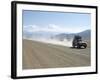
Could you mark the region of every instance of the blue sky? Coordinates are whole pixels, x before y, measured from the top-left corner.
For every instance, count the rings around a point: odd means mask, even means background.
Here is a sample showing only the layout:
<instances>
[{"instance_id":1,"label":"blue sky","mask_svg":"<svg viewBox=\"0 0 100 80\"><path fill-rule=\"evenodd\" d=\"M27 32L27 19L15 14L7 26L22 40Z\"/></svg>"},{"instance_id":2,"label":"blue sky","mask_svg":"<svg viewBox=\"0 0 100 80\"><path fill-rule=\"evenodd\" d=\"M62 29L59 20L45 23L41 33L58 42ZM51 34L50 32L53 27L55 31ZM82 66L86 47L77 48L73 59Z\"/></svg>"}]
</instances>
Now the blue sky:
<instances>
[{"instance_id":1,"label":"blue sky","mask_svg":"<svg viewBox=\"0 0 100 80\"><path fill-rule=\"evenodd\" d=\"M55 12L35 11L23 10L23 29L29 31L27 32L41 31L45 31L60 32L64 32L75 33L83 31L91 28L91 16L90 14L76 13L71 13Z\"/></svg>"}]
</instances>

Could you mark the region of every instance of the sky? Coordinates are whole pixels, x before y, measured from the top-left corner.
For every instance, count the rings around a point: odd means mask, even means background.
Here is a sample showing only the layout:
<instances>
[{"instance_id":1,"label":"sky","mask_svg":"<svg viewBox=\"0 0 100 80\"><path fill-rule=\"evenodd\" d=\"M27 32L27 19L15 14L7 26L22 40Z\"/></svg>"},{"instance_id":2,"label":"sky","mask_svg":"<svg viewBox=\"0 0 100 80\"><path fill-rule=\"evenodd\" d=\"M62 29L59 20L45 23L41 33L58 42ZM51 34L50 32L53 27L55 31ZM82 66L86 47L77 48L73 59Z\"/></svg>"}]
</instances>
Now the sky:
<instances>
[{"instance_id":1,"label":"sky","mask_svg":"<svg viewBox=\"0 0 100 80\"><path fill-rule=\"evenodd\" d=\"M91 28L91 16L88 12L88 14L84 13L77 13L65 12L67 13L61 12L54 12L40 11L24 10L23 11L23 16L22 14L23 18L23 31L31 32L40 31L44 31L55 32L66 33L64 32L69 33L77 33Z\"/></svg>"}]
</instances>

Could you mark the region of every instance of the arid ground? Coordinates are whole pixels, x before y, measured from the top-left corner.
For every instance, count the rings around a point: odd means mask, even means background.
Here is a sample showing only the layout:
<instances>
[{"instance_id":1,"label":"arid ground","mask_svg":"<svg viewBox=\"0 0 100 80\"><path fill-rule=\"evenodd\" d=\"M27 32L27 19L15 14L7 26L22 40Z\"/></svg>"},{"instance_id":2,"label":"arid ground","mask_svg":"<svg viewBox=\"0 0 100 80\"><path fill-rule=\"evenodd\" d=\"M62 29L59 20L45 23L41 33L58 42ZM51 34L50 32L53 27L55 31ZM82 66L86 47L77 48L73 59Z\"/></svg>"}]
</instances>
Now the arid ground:
<instances>
[{"instance_id":1,"label":"arid ground","mask_svg":"<svg viewBox=\"0 0 100 80\"><path fill-rule=\"evenodd\" d=\"M84 66L88 66L92 65L89 63L91 63L90 58L90 47L88 47L85 49L77 49L70 47L63 46L50 44L46 43L39 42L37 41L27 40L23 39L23 52L22 56L23 54L22 61L23 69L34 69L49 68L53 68L68 67L77 67Z\"/></svg>"}]
</instances>

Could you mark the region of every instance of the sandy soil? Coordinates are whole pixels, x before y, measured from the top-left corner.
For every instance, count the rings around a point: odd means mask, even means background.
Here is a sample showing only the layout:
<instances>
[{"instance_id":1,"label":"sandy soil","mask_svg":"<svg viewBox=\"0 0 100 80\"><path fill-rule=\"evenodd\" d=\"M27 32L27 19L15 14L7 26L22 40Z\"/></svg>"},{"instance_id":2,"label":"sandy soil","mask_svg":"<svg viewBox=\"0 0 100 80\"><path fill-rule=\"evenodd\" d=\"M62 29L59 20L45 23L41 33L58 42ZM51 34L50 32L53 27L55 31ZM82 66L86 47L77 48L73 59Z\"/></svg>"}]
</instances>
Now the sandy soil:
<instances>
[{"instance_id":1,"label":"sandy soil","mask_svg":"<svg viewBox=\"0 0 100 80\"><path fill-rule=\"evenodd\" d=\"M89 47L85 49L75 49L71 47L62 46L58 45L55 45L47 43L42 43L37 41L27 40L23 39L23 51L22 64L23 69L33 69L48 68L53 68L68 67L73 67L86 66L90 66L90 49Z\"/></svg>"}]
</instances>

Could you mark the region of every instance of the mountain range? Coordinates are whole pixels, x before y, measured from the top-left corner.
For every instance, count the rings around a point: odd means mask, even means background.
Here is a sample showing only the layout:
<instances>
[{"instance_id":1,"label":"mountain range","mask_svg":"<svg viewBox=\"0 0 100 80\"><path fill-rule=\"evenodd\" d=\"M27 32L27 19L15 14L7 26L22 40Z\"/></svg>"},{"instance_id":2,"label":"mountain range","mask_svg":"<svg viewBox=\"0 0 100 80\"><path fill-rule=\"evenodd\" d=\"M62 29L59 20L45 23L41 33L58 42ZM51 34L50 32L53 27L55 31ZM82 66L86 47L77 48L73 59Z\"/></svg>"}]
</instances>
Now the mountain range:
<instances>
[{"instance_id":1,"label":"mountain range","mask_svg":"<svg viewBox=\"0 0 100 80\"><path fill-rule=\"evenodd\" d=\"M61 40L68 39L66 40L74 39L72 38L76 35L78 35L82 37L82 39L86 40L90 39L91 35L91 30L87 30L77 33L66 33L68 32L64 33L51 32L45 31L39 31L30 33L28 32L23 32L23 37L26 38L30 38L35 39L44 38L49 39L47 38L52 39L56 39Z\"/></svg>"},{"instance_id":2,"label":"mountain range","mask_svg":"<svg viewBox=\"0 0 100 80\"><path fill-rule=\"evenodd\" d=\"M61 40L67 39L68 40L73 39L74 36L77 35L81 36L83 40L89 40L91 36L91 30L87 30L77 33L67 33L69 34L65 33L62 33L54 36L53 38Z\"/></svg>"}]
</instances>

